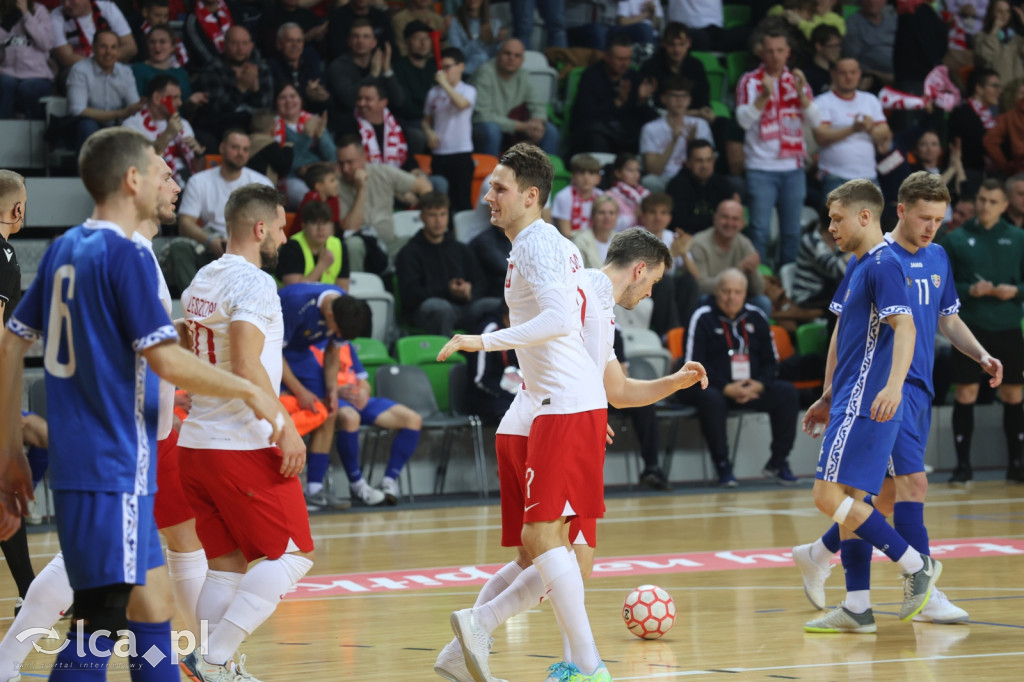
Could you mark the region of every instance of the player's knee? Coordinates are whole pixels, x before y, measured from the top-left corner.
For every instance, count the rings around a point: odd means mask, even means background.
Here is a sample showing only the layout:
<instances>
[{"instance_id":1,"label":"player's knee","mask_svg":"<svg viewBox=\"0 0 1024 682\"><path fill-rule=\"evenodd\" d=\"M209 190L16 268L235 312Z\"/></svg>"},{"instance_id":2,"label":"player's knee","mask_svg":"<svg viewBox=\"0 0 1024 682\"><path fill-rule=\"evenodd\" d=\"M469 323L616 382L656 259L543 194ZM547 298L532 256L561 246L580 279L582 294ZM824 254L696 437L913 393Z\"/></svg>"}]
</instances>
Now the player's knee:
<instances>
[{"instance_id":1,"label":"player's knee","mask_svg":"<svg viewBox=\"0 0 1024 682\"><path fill-rule=\"evenodd\" d=\"M352 408L348 407L343 407L338 410L336 420L336 425L338 429L349 432L353 432L358 431L360 424L360 417L358 412Z\"/></svg>"},{"instance_id":2,"label":"player's knee","mask_svg":"<svg viewBox=\"0 0 1024 682\"><path fill-rule=\"evenodd\" d=\"M405 408L405 411L403 423L403 428L414 430L421 430L423 422L421 415L409 408Z\"/></svg>"},{"instance_id":3,"label":"player's knee","mask_svg":"<svg viewBox=\"0 0 1024 682\"><path fill-rule=\"evenodd\" d=\"M101 631L109 632L113 637L119 631L128 629L127 608L133 584L117 584L96 588L74 591L74 618L83 622L83 630L90 634Z\"/></svg>"},{"instance_id":4,"label":"player's knee","mask_svg":"<svg viewBox=\"0 0 1024 682\"><path fill-rule=\"evenodd\" d=\"M914 502L924 502L926 497L928 487L927 476L924 471L897 478L895 498L901 501ZM883 511L878 504L874 505L887 516L891 513L895 499L891 497L886 500L888 504L887 511Z\"/></svg>"},{"instance_id":5,"label":"player's knee","mask_svg":"<svg viewBox=\"0 0 1024 682\"><path fill-rule=\"evenodd\" d=\"M956 385L954 390L956 403L964 404L974 404L977 400L979 389L978 384L967 384L965 385Z\"/></svg>"},{"instance_id":6,"label":"player's knee","mask_svg":"<svg viewBox=\"0 0 1024 682\"><path fill-rule=\"evenodd\" d=\"M842 500L842 496L837 495L837 491L831 485L822 485L823 481L818 481L814 487L813 492L813 497L816 507L822 512L831 517L835 512Z\"/></svg>"},{"instance_id":7,"label":"player's knee","mask_svg":"<svg viewBox=\"0 0 1024 682\"><path fill-rule=\"evenodd\" d=\"M999 399L1005 404L1015 405L1021 403L1024 396L1024 388L1020 385L1011 385L1003 384L998 389Z\"/></svg>"}]
</instances>

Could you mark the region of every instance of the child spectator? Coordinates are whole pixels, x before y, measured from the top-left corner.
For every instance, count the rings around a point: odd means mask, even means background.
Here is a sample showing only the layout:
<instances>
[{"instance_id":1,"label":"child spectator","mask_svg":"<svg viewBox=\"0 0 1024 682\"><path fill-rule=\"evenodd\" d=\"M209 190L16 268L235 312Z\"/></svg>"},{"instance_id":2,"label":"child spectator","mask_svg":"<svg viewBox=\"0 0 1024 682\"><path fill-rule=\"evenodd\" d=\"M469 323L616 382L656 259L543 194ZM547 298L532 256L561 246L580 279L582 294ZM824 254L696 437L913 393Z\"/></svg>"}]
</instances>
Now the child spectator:
<instances>
[{"instance_id":1,"label":"child spectator","mask_svg":"<svg viewBox=\"0 0 1024 682\"><path fill-rule=\"evenodd\" d=\"M336 285L347 291L349 286L349 262L343 256L343 246L340 238L334 236L334 221L331 207L322 200L305 201L300 211L302 230L290 238L280 249L276 275L283 287L299 282L316 282Z\"/></svg>"},{"instance_id":2,"label":"child spectator","mask_svg":"<svg viewBox=\"0 0 1024 682\"><path fill-rule=\"evenodd\" d=\"M682 168L687 156L686 150L689 142L696 139L703 139L713 143L713 138L710 127L705 119L689 115L691 83L681 76L673 76L663 85L661 100L667 111L662 117L646 123L641 130L640 149L647 175L643 178L643 184L653 191L664 191L668 183Z\"/></svg>"},{"instance_id":3,"label":"child spectator","mask_svg":"<svg viewBox=\"0 0 1024 682\"><path fill-rule=\"evenodd\" d=\"M651 292L655 305L655 312L652 318L652 329L659 318L666 321L658 326L670 329L673 325L666 320L678 319L683 324L688 323L691 313L696 309L699 298L698 270L689 252L692 236L678 228L668 229L672 222L673 201L671 196L663 192L653 192L641 202L640 220L643 226L668 246L673 258L673 268L667 271L663 282L672 283L664 286L660 281ZM662 300L668 301L676 310L662 310L668 305L662 305ZM662 291L665 286L670 286L671 292Z\"/></svg>"},{"instance_id":4,"label":"child spectator","mask_svg":"<svg viewBox=\"0 0 1024 682\"><path fill-rule=\"evenodd\" d=\"M428 92L425 104L423 127L429 148L433 151L432 174L445 177L448 181L448 194L454 212L471 209L473 205L470 193L474 173L472 131L473 108L476 100L476 88L461 81L466 67L464 54L458 48L450 47L442 50L441 67L434 78L438 84Z\"/></svg>"},{"instance_id":5,"label":"child spectator","mask_svg":"<svg viewBox=\"0 0 1024 682\"><path fill-rule=\"evenodd\" d=\"M340 229L340 204L339 199L340 181L337 169L333 163L317 163L309 167L306 173L306 180L310 190L303 198L298 212L289 231L290 236L297 235L303 228L303 214L302 209L310 202L325 202L330 209L332 222L336 230Z\"/></svg>"},{"instance_id":6,"label":"child spectator","mask_svg":"<svg viewBox=\"0 0 1024 682\"><path fill-rule=\"evenodd\" d=\"M641 201L650 194L649 190L640 184L641 172L638 157L634 154L618 154L613 164L613 172L615 183L606 193L615 200L619 207L619 214L616 232L638 225L637 213L639 213Z\"/></svg>"},{"instance_id":7,"label":"child spectator","mask_svg":"<svg viewBox=\"0 0 1024 682\"><path fill-rule=\"evenodd\" d=\"M552 208L552 216L555 225L564 236L569 237L572 232L589 226L592 204L595 197L604 193L596 187L600 181L601 165L596 158L588 154L577 154L570 161L571 180L569 186L564 188L555 195Z\"/></svg>"}]
</instances>

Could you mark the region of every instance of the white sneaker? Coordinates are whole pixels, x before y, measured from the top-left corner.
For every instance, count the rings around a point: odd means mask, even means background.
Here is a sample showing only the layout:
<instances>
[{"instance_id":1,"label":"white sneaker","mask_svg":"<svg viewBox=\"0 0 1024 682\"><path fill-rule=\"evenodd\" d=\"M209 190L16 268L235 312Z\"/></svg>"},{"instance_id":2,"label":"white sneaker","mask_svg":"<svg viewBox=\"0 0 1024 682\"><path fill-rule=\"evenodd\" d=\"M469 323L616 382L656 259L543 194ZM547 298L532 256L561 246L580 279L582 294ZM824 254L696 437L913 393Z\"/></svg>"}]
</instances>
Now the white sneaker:
<instances>
[{"instance_id":1,"label":"white sneaker","mask_svg":"<svg viewBox=\"0 0 1024 682\"><path fill-rule=\"evenodd\" d=\"M450 618L451 626L461 646L467 671L475 682L495 682L489 670L488 659L492 638L478 623L473 608L469 608L453 612Z\"/></svg>"},{"instance_id":2,"label":"white sneaker","mask_svg":"<svg viewBox=\"0 0 1024 682\"><path fill-rule=\"evenodd\" d=\"M929 622L937 624L953 624L969 621L969 615L965 610L955 605L937 588L933 588L932 594L928 602L919 614L913 617L914 622Z\"/></svg>"},{"instance_id":3,"label":"white sneaker","mask_svg":"<svg viewBox=\"0 0 1024 682\"><path fill-rule=\"evenodd\" d=\"M378 488L384 494L386 503L390 506L397 505L399 493L397 483L395 480L388 477L383 477Z\"/></svg>"},{"instance_id":4,"label":"white sneaker","mask_svg":"<svg viewBox=\"0 0 1024 682\"><path fill-rule=\"evenodd\" d=\"M434 672L443 678L452 682L473 682L473 678L467 669L461 647L457 639L452 639L440 652L434 664Z\"/></svg>"},{"instance_id":5,"label":"white sneaker","mask_svg":"<svg viewBox=\"0 0 1024 682\"><path fill-rule=\"evenodd\" d=\"M792 556L794 562L801 572L805 594L813 606L820 611L826 607L825 582L832 571L832 564L824 568L811 558L812 543L793 547Z\"/></svg>"},{"instance_id":6,"label":"white sneaker","mask_svg":"<svg viewBox=\"0 0 1024 682\"><path fill-rule=\"evenodd\" d=\"M234 671L233 667L207 664L197 649L180 661L179 666L186 675L188 679L194 682L239 682L242 678Z\"/></svg>"},{"instance_id":7,"label":"white sneaker","mask_svg":"<svg viewBox=\"0 0 1024 682\"><path fill-rule=\"evenodd\" d=\"M364 483L362 486L351 486L352 494L355 499L359 499L362 503L368 506L375 506L380 504L385 501L385 493Z\"/></svg>"},{"instance_id":8,"label":"white sneaker","mask_svg":"<svg viewBox=\"0 0 1024 682\"><path fill-rule=\"evenodd\" d=\"M237 682L261 682L248 672L245 667L246 658L246 654L240 654L239 661L236 665L232 660L228 665L236 675Z\"/></svg>"}]
</instances>

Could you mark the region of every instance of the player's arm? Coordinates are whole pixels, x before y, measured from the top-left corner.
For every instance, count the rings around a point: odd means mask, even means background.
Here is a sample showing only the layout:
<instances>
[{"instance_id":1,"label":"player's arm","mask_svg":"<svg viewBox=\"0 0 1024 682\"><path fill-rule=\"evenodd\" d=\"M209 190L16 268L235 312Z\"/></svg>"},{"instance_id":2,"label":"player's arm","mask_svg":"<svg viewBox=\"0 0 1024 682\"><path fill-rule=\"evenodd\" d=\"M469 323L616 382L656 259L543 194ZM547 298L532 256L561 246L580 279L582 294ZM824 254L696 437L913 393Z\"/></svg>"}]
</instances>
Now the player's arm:
<instances>
[{"instance_id":1,"label":"player's arm","mask_svg":"<svg viewBox=\"0 0 1024 682\"><path fill-rule=\"evenodd\" d=\"M328 413L331 414L337 410L339 390L338 381L338 374L340 370L339 344L331 340L327 345L324 352L324 362L323 366L324 376L325 400Z\"/></svg>"},{"instance_id":2,"label":"player's arm","mask_svg":"<svg viewBox=\"0 0 1024 682\"><path fill-rule=\"evenodd\" d=\"M22 438L21 398L23 394L22 373L24 356L32 342L13 333L6 333L0 341L0 539L6 540L19 529L22 515L28 512L28 502L33 496L31 471L24 452Z\"/></svg>"},{"instance_id":3,"label":"player's arm","mask_svg":"<svg viewBox=\"0 0 1024 682\"><path fill-rule=\"evenodd\" d=\"M991 376L989 383L994 388L1001 384L1003 371L1002 364L999 360L991 356L980 343L958 314L939 316L939 328L942 334L960 351L980 364L983 370Z\"/></svg>"},{"instance_id":4,"label":"player's arm","mask_svg":"<svg viewBox=\"0 0 1024 682\"><path fill-rule=\"evenodd\" d=\"M141 351L153 371L163 379L190 393L230 399L241 399L252 409L259 418L267 420L272 426L273 430L270 440L276 442L281 436L282 430L290 420L275 395L267 392L246 379L215 367L199 359L176 343L164 342L149 347Z\"/></svg>"},{"instance_id":5,"label":"player's arm","mask_svg":"<svg viewBox=\"0 0 1024 682\"><path fill-rule=\"evenodd\" d=\"M639 380L627 377L618 361L614 360L606 364L603 379L608 401L612 406L620 409L649 405L665 398L679 390L688 388L699 383L702 388L706 388L708 381L705 368L699 362L688 362L674 374L653 380Z\"/></svg>"},{"instance_id":6,"label":"player's arm","mask_svg":"<svg viewBox=\"0 0 1024 682\"><path fill-rule=\"evenodd\" d=\"M277 401L277 393L261 360L266 335L255 325L243 320L233 320L229 326L231 372L253 383L269 396ZM277 442L282 452L282 462L280 473L286 477L297 475L304 468L306 451L305 445L295 429L294 422L288 419Z\"/></svg>"},{"instance_id":7,"label":"player's arm","mask_svg":"<svg viewBox=\"0 0 1024 682\"><path fill-rule=\"evenodd\" d=\"M828 425L832 399L832 382L835 368L837 364L837 344L838 322L830 339L829 347L826 358L825 376L823 386L823 392L820 398L808 408L802 421L802 428L805 433L815 438L821 433L821 429Z\"/></svg>"},{"instance_id":8,"label":"player's arm","mask_svg":"<svg viewBox=\"0 0 1024 682\"><path fill-rule=\"evenodd\" d=\"M903 384L912 361L916 335L916 331L912 315L907 313L889 315L883 320L894 329L892 364L886 385L875 398L872 404L870 415L873 420L881 422L887 421L895 415L902 397Z\"/></svg>"}]
</instances>

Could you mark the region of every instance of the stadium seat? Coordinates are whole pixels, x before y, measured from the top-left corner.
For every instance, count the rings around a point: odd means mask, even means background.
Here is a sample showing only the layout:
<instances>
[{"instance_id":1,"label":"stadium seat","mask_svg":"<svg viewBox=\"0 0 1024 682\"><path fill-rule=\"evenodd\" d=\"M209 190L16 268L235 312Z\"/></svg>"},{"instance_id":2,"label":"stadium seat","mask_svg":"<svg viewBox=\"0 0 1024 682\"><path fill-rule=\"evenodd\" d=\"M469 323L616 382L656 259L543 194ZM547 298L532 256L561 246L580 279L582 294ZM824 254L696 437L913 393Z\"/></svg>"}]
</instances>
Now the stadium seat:
<instances>
[{"instance_id":1,"label":"stadium seat","mask_svg":"<svg viewBox=\"0 0 1024 682\"><path fill-rule=\"evenodd\" d=\"M78 177L30 177L26 179L27 204L32 210L31 227L55 227L65 229L70 226L80 224L92 214L95 203ZM19 261L21 252L19 248Z\"/></svg>"},{"instance_id":2,"label":"stadium seat","mask_svg":"<svg viewBox=\"0 0 1024 682\"><path fill-rule=\"evenodd\" d=\"M633 309L627 309L617 305L615 306L614 311L615 318L617 323L621 329L649 329L653 313L654 304L652 299L648 298L639 301Z\"/></svg>"},{"instance_id":3,"label":"stadium seat","mask_svg":"<svg viewBox=\"0 0 1024 682\"><path fill-rule=\"evenodd\" d=\"M480 497L487 497L489 490L484 442L482 429L483 423L480 417L476 415L471 402L470 391L470 377L468 365L463 363L458 363L451 366L449 370L449 384L450 414L455 417L465 417L469 419L472 432L478 493Z\"/></svg>"},{"instance_id":4,"label":"stadium seat","mask_svg":"<svg viewBox=\"0 0 1024 682\"><path fill-rule=\"evenodd\" d=\"M770 328L777 355L778 361L781 362L793 356L795 352L789 333L783 328L777 325L772 325ZM823 380L800 380L790 382L798 389L807 389L820 388L823 384Z\"/></svg>"},{"instance_id":5,"label":"stadium seat","mask_svg":"<svg viewBox=\"0 0 1024 682\"><path fill-rule=\"evenodd\" d=\"M727 29L736 27L740 27L749 25L752 19L752 13L750 5L735 5L727 4L723 6L723 27Z\"/></svg>"},{"instance_id":6,"label":"stadium seat","mask_svg":"<svg viewBox=\"0 0 1024 682\"><path fill-rule=\"evenodd\" d=\"M824 321L817 321L800 325L797 329L796 333L797 343L797 350L801 355L818 354L827 354L830 341L828 334L828 324Z\"/></svg>"},{"instance_id":7,"label":"stadium seat","mask_svg":"<svg viewBox=\"0 0 1024 682\"><path fill-rule=\"evenodd\" d=\"M787 295L792 299L796 270L796 263L788 263L781 266L779 272L779 277L783 287Z\"/></svg>"},{"instance_id":8,"label":"stadium seat","mask_svg":"<svg viewBox=\"0 0 1024 682\"><path fill-rule=\"evenodd\" d=\"M44 138L46 123L42 120L0 120L0 157L3 161L3 167L17 169L42 169L46 167L47 148Z\"/></svg>"},{"instance_id":9,"label":"stadium seat","mask_svg":"<svg viewBox=\"0 0 1024 682\"><path fill-rule=\"evenodd\" d=\"M364 337L352 339L351 344L368 374L368 381L375 396L375 374L378 367L385 365L394 365L398 362L388 354L387 348L383 342L377 339Z\"/></svg>"},{"instance_id":10,"label":"stadium seat","mask_svg":"<svg viewBox=\"0 0 1024 682\"><path fill-rule=\"evenodd\" d=\"M666 345L672 357L673 361L684 356L685 352L685 327L679 326L669 330L666 335Z\"/></svg>"},{"instance_id":11,"label":"stadium seat","mask_svg":"<svg viewBox=\"0 0 1024 682\"><path fill-rule=\"evenodd\" d=\"M745 52L731 52L726 54L726 67L729 79L729 84L730 88L735 89L742 75L751 68L751 53Z\"/></svg>"},{"instance_id":12,"label":"stadium seat","mask_svg":"<svg viewBox=\"0 0 1024 682\"><path fill-rule=\"evenodd\" d=\"M489 177L499 162L498 158L487 154L475 153L472 155L475 164L474 173L471 188L471 200L474 204L478 199L483 180Z\"/></svg>"},{"instance_id":13,"label":"stadium seat","mask_svg":"<svg viewBox=\"0 0 1024 682\"><path fill-rule=\"evenodd\" d=\"M393 216L394 236L396 240L400 239L407 240L416 234L423 226L419 210L404 210L395 212Z\"/></svg>"},{"instance_id":14,"label":"stadium seat","mask_svg":"<svg viewBox=\"0 0 1024 682\"><path fill-rule=\"evenodd\" d=\"M561 157L553 154L547 154L552 163L554 171L554 176L551 193L551 198L571 182L571 175L567 169Z\"/></svg>"},{"instance_id":15,"label":"stadium seat","mask_svg":"<svg viewBox=\"0 0 1024 682\"><path fill-rule=\"evenodd\" d=\"M636 359L643 359L650 363L659 377L667 374L671 364L671 354L662 346L661 341L657 333L649 329L635 328L622 328L621 331L623 339L625 359L630 362Z\"/></svg>"},{"instance_id":16,"label":"stadium seat","mask_svg":"<svg viewBox=\"0 0 1024 682\"><path fill-rule=\"evenodd\" d=\"M549 63L545 55L541 52L526 49L522 68L528 73L531 84L538 101L543 102L549 102L554 101L557 91L558 73Z\"/></svg>"},{"instance_id":17,"label":"stadium seat","mask_svg":"<svg viewBox=\"0 0 1024 682\"><path fill-rule=\"evenodd\" d=\"M712 102L725 102L724 97L726 86L727 76L727 72L716 54L710 52L692 51L690 54L700 61L704 66L707 76L710 88L710 98Z\"/></svg>"},{"instance_id":18,"label":"stadium seat","mask_svg":"<svg viewBox=\"0 0 1024 682\"><path fill-rule=\"evenodd\" d=\"M457 241L468 244L474 237L481 233L481 227L486 228L486 225L481 225L478 219L478 212L476 208L455 213L453 217L454 230Z\"/></svg>"},{"instance_id":19,"label":"stadium seat","mask_svg":"<svg viewBox=\"0 0 1024 682\"><path fill-rule=\"evenodd\" d=\"M401 365L416 365L425 372L433 389L437 404L442 411L449 410L449 369L452 364L466 362L465 355L456 352L444 362L436 362L437 354L449 339L443 336L429 335L414 335L398 339L395 344L395 357Z\"/></svg>"},{"instance_id":20,"label":"stadium seat","mask_svg":"<svg viewBox=\"0 0 1024 682\"><path fill-rule=\"evenodd\" d=\"M569 126L571 119L572 108L576 97L581 77L585 67L576 67L569 72L566 83L566 94L562 113L561 128L561 133L564 138L569 134Z\"/></svg>"},{"instance_id":21,"label":"stadium seat","mask_svg":"<svg viewBox=\"0 0 1024 682\"><path fill-rule=\"evenodd\" d=\"M372 273L358 272L351 272L349 280L349 294L365 301L369 305L371 312L371 337L385 344L389 343L397 335L395 315L395 297L385 289L380 277Z\"/></svg>"}]
</instances>

